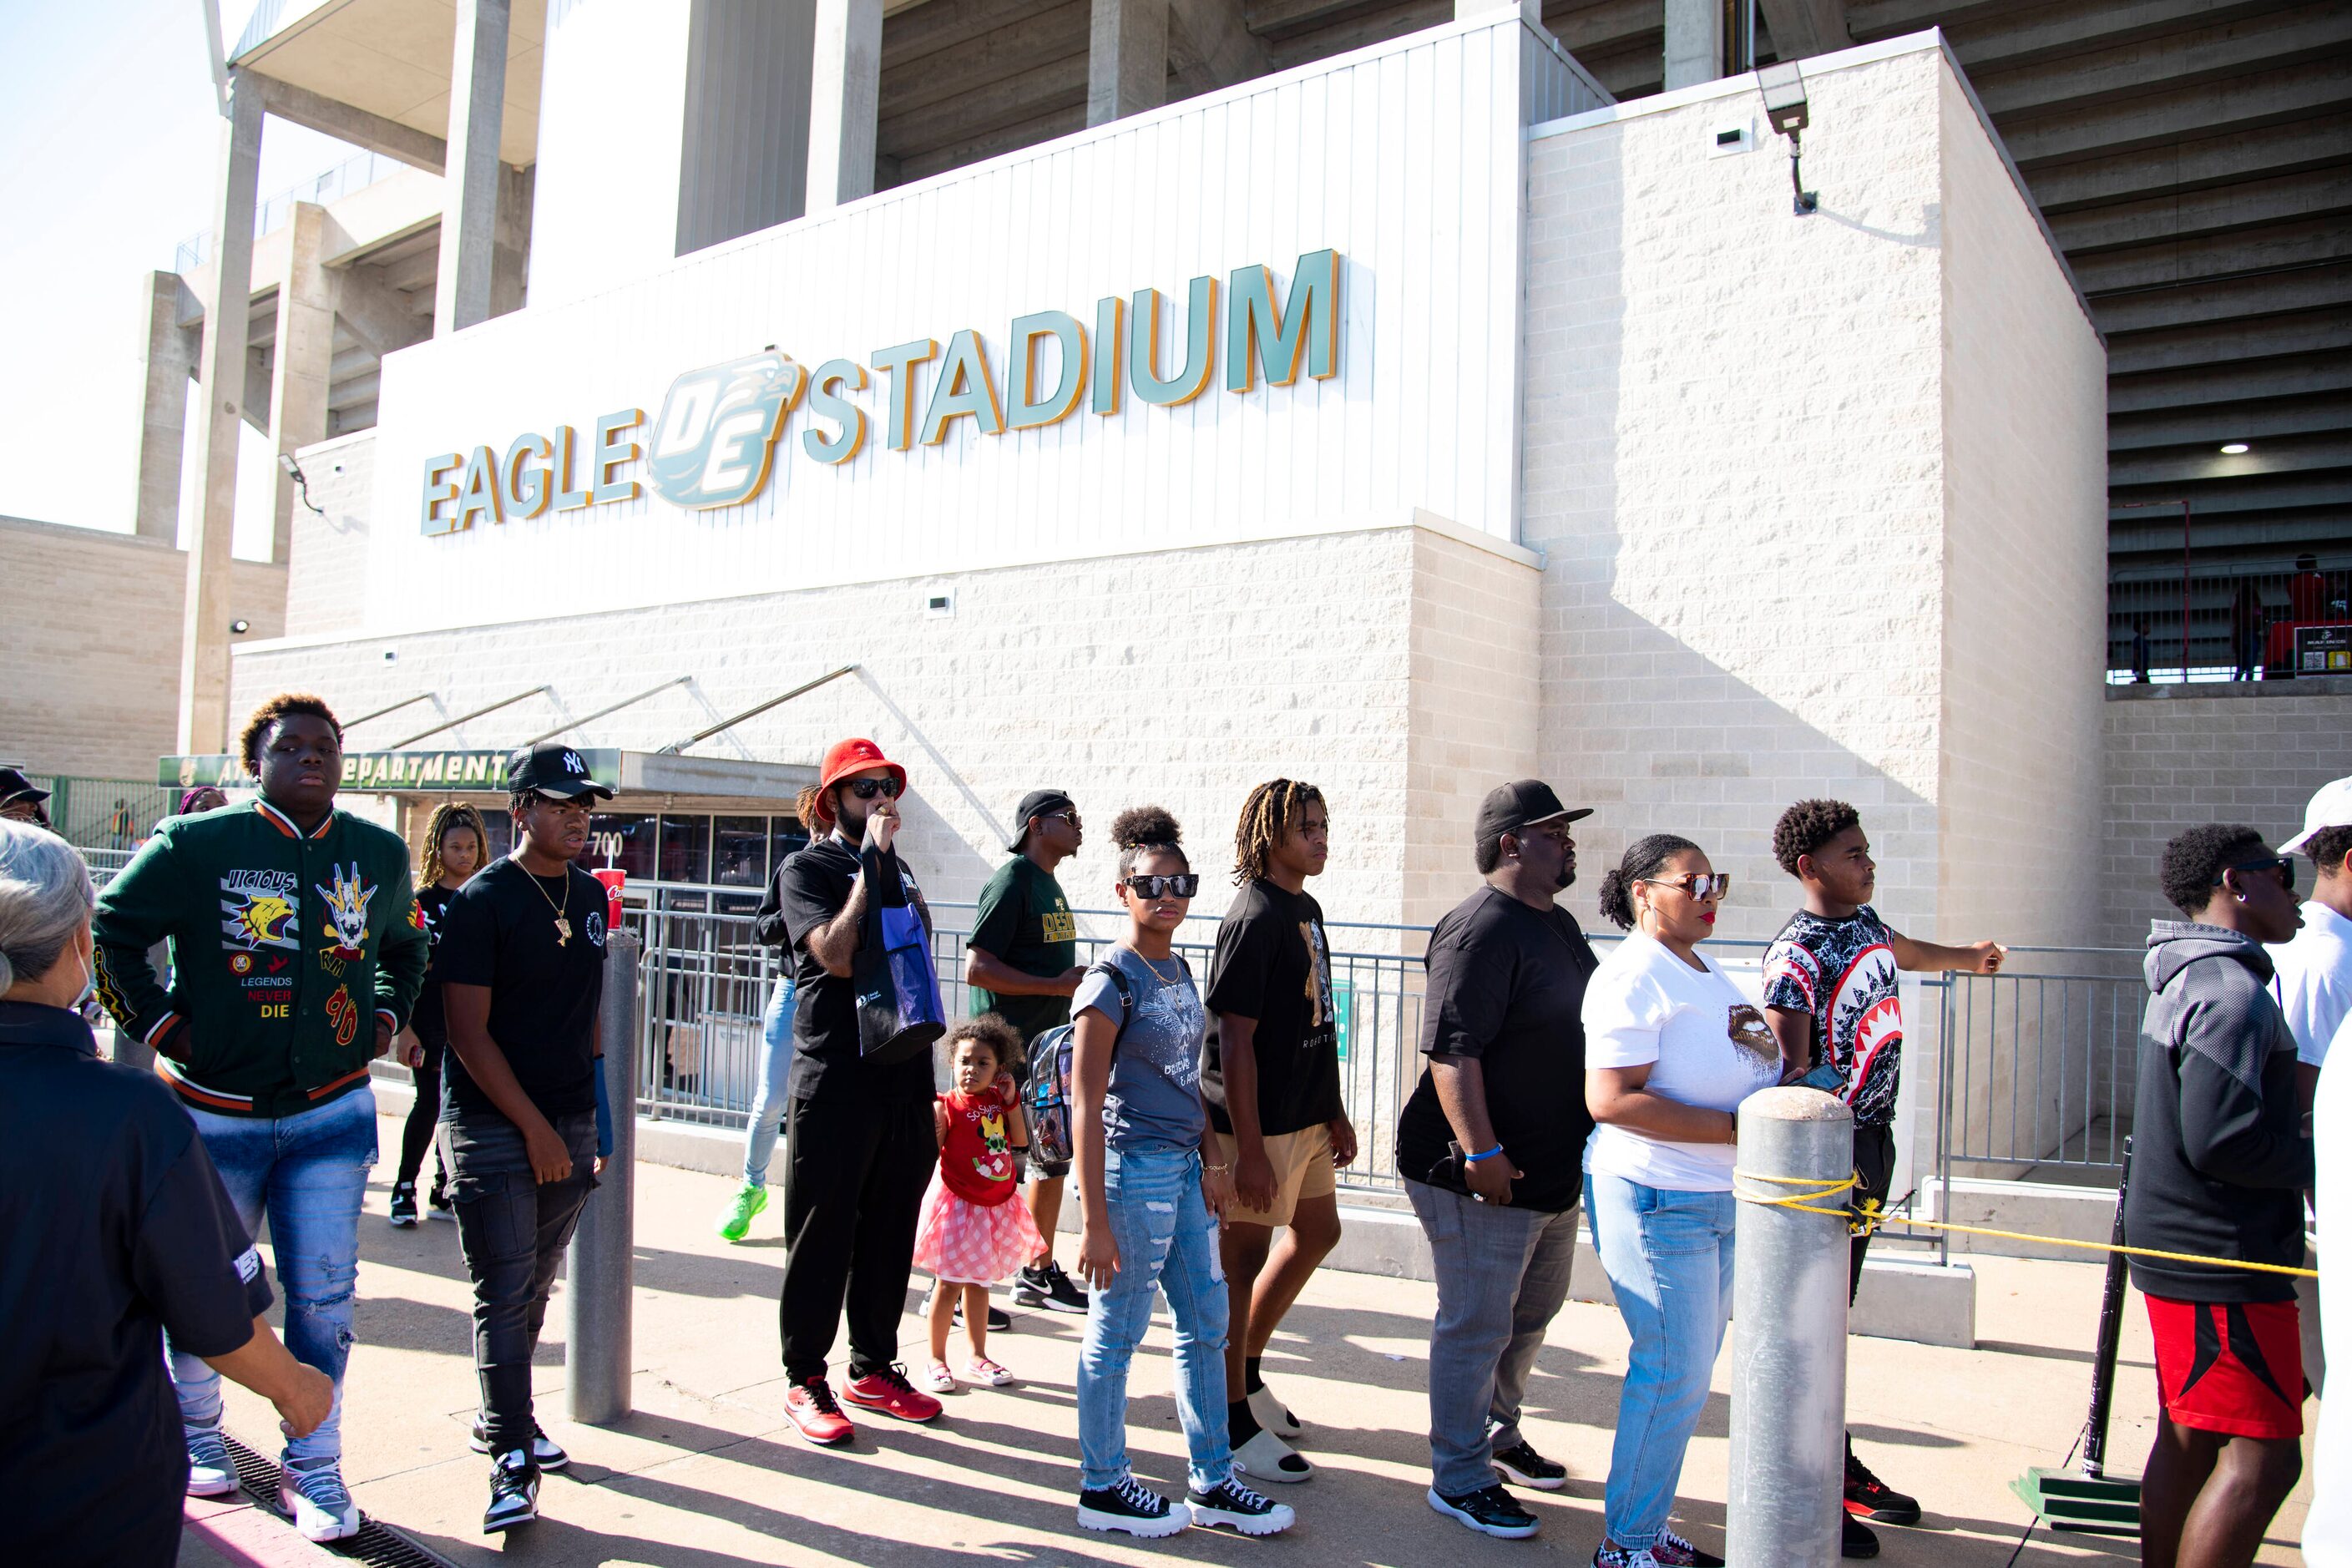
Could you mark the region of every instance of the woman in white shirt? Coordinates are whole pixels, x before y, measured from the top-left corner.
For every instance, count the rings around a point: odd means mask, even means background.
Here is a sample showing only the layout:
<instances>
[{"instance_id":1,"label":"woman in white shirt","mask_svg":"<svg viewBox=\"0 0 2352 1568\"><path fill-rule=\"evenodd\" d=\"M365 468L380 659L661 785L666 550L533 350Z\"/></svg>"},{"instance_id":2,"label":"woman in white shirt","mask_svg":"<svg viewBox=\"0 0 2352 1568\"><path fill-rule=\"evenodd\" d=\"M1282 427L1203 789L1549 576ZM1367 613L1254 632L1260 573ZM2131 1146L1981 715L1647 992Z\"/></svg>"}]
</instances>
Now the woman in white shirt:
<instances>
[{"instance_id":1,"label":"woman in white shirt","mask_svg":"<svg viewBox=\"0 0 2352 1568\"><path fill-rule=\"evenodd\" d=\"M1600 886L1600 911L1629 933L1589 979L1580 1013L1586 1039L1586 1100L1598 1126L1586 1152L1585 1207L1595 1242L1632 1339L1604 1501L1607 1535L1592 1559L1596 1568L1664 1568L1722 1563L1667 1529L1687 1443L1701 1414L1732 1302L1736 1107L1748 1095L1778 1081L1778 1050L1759 1010L1698 947L1711 934L1728 878L1714 873L1706 854L1685 837L1657 834L1636 842Z\"/></svg>"}]
</instances>

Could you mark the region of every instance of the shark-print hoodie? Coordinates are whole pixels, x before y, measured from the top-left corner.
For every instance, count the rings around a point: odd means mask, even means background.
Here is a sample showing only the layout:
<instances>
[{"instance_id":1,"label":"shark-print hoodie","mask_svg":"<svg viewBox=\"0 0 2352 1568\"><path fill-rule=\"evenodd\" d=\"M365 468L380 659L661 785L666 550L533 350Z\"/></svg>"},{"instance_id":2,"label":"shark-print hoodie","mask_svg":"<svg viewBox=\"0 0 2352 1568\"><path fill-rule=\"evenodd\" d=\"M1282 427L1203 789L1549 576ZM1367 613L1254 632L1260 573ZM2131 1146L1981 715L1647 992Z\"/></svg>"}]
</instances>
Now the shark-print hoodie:
<instances>
[{"instance_id":1,"label":"shark-print hoodie","mask_svg":"<svg viewBox=\"0 0 2352 1568\"><path fill-rule=\"evenodd\" d=\"M2143 966L2150 995L2142 1026L2132 1152L2125 1209L2126 1242L2139 1247L2298 1268L2304 1261L2303 1192L2314 1179L2314 1146L2300 1126L2295 1078L2295 1042L2268 986L2273 967L2263 945L2226 929L2195 922L2153 921ZM2295 1296L2293 1277L2135 1257L2130 1261L2131 1279L2146 1295L2199 1302L2284 1301Z\"/></svg>"}]
</instances>

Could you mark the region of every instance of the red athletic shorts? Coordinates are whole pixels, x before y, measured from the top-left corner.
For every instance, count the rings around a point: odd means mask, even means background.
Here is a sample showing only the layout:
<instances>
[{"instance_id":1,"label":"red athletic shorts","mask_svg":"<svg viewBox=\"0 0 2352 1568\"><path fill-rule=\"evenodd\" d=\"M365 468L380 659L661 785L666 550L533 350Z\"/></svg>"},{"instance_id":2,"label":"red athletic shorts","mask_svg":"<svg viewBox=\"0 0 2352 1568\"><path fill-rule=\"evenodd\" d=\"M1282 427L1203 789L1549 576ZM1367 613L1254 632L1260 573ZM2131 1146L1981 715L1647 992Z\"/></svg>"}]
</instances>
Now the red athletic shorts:
<instances>
[{"instance_id":1,"label":"red athletic shorts","mask_svg":"<svg viewBox=\"0 0 2352 1568\"><path fill-rule=\"evenodd\" d=\"M2234 1436L2269 1439L2300 1437L2303 1428L2301 1411L2303 1387L2297 1302L2215 1303L2193 1302L2147 1296L2160 1398L2166 1413L2176 1426Z\"/></svg>"}]
</instances>

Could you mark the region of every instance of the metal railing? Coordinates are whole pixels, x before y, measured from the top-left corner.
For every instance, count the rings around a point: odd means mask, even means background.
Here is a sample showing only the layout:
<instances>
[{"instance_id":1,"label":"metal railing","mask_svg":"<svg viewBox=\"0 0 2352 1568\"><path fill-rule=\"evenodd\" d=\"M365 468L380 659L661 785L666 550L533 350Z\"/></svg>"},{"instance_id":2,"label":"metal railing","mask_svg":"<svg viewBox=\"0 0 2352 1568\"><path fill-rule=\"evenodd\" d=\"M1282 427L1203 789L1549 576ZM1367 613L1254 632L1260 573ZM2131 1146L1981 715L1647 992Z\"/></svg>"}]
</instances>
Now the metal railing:
<instances>
[{"instance_id":1,"label":"metal railing","mask_svg":"<svg viewBox=\"0 0 2352 1568\"><path fill-rule=\"evenodd\" d=\"M53 830L88 855L118 854L107 866L116 868L149 836L155 824L175 809L180 791L144 781L69 775L31 774L28 782L52 792L44 806ZM101 863L92 859L94 870Z\"/></svg>"},{"instance_id":2,"label":"metal railing","mask_svg":"<svg viewBox=\"0 0 2352 1568\"><path fill-rule=\"evenodd\" d=\"M257 201L253 235L257 239L290 221L293 205L303 201L325 206L409 169L412 165L381 153L363 152L301 182ZM215 236L207 229L181 241L175 248L173 270L184 276L204 266L210 258Z\"/></svg>"},{"instance_id":3,"label":"metal railing","mask_svg":"<svg viewBox=\"0 0 2352 1568\"><path fill-rule=\"evenodd\" d=\"M2318 554L2315 566L2300 571L2292 558L2215 567L2184 575L2179 569L2133 569L2112 577L2108 588L2106 668L2109 684L2168 683L2291 678L2294 674L2293 629L2296 625L2341 624L2352 618L2352 553Z\"/></svg>"}]
</instances>

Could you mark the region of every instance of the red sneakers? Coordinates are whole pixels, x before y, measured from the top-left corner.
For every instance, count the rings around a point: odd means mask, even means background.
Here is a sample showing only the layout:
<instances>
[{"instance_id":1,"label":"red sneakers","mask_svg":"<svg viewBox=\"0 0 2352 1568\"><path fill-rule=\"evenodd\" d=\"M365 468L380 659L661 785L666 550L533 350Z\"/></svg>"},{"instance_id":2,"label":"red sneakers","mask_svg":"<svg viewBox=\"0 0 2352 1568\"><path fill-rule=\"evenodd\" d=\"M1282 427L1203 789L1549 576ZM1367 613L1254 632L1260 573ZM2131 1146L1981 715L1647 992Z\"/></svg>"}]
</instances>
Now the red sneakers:
<instances>
[{"instance_id":1,"label":"red sneakers","mask_svg":"<svg viewBox=\"0 0 2352 1568\"><path fill-rule=\"evenodd\" d=\"M788 1418L805 1439L818 1446L831 1447L844 1445L853 1439L855 1429L851 1422L844 1416L824 1377L819 1375L792 1386L786 1394L785 1410Z\"/></svg>"},{"instance_id":2,"label":"red sneakers","mask_svg":"<svg viewBox=\"0 0 2352 1568\"><path fill-rule=\"evenodd\" d=\"M930 1421L942 1412L940 1401L913 1387L902 1367L893 1363L875 1370L845 1384L842 1396L848 1404L917 1424Z\"/></svg>"}]
</instances>

